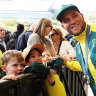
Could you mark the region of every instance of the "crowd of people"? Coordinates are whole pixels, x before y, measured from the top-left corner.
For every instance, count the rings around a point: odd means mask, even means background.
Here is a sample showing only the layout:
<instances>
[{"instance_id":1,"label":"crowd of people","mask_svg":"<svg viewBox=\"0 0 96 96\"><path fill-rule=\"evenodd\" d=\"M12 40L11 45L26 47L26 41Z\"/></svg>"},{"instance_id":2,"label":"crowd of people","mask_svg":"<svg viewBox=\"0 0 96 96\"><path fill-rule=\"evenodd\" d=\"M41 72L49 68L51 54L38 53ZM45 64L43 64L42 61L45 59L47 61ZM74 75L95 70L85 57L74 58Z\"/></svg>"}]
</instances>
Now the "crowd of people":
<instances>
[{"instance_id":1,"label":"crowd of people","mask_svg":"<svg viewBox=\"0 0 96 96\"><path fill-rule=\"evenodd\" d=\"M62 34L62 31L58 28L56 28L52 27L52 21L46 18L41 18L38 22L33 24L30 28L29 30L24 32L24 25L20 24L18 24L17 29L17 31L12 34L9 33L7 37L6 35L6 31L1 27L0 28L0 57L1 55L0 68L7 74L0 79L2 80L17 80L17 76L21 74L28 73L39 73L44 75L44 80L49 96L58 96L58 95L62 96L66 96L66 90L58 75L58 72L62 70L62 66L64 65L68 68L74 71L79 71L83 72L86 80L85 84L89 84L91 86L94 96L95 96L96 92L96 73L95 75L96 69L96 35L96 25L88 25L84 20L83 14L79 11L78 7L72 4L68 4L66 5L62 5L61 9L58 14L56 19L61 22L62 27L68 32L73 35L73 39L74 38L78 41L75 47L75 49ZM9 38L5 43L6 37ZM60 85L58 88L58 83ZM53 92L50 91L53 90ZM49 86L54 86L52 87Z\"/></svg>"}]
</instances>

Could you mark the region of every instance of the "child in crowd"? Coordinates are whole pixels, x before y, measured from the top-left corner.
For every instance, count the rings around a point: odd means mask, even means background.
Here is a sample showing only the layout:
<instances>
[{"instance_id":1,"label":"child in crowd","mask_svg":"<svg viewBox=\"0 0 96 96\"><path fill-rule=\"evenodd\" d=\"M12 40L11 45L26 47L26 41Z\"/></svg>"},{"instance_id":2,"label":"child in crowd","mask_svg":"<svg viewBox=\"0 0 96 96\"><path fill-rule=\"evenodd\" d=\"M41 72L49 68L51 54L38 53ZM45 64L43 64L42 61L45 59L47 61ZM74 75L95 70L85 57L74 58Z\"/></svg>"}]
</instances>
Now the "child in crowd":
<instances>
[{"instance_id":1,"label":"child in crowd","mask_svg":"<svg viewBox=\"0 0 96 96\"><path fill-rule=\"evenodd\" d=\"M47 75L47 79L45 80L45 84L48 92L49 94L49 96L66 96L66 94L64 86L60 80L59 76L55 73L57 73L56 70L53 70L53 72L50 72L52 73ZM47 50L45 50L42 54L43 61L44 61L46 65L47 67L47 62L51 61L53 59L49 51ZM51 86L53 83L52 83L54 80L54 84L55 85Z\"/></svg>"},{"instance_id":2,"label":"child in crowd","mask_svg":"<svg viewBox=\"0 0 96 96\"><path fill-rule=\"evenodd\" d=\"M29 66L25 68L25 73L32 72L37 73L41 73L45 75L48 75L53 76L55 74L53 70L53 69L59 71L62 69L62 64L63 66L64 61L61 57L55 58L56 59L49 61L51 62L47 62L47 68L43 63L42 54L44 50L44 47L40 44L36 44L33 46L28 46L28 47L24 49L23 54L25 60L25 64L28 65L29 65ZM50 94L47 96L57 96L61 95L59 96L66 96L65 90L63 85L62 85L64 90L63 91L64 91L62 95L61 94L59 91L59 95L57 94L57 95L54 93L57 93L57 92L53 92L53 94L48 93ZM55 81L49 83L51 84L48 85L53 86L51 85L55 86L52 84L53 82ZM58 85L58 91L60 86L61 85ZM62 88L61 91L62 92Z\"/></svg>"},{"instance_id":3,"label":"child in crowd","mask_svg":"<svg viewBox=\"0 0 96 96\"><path fill-rule=\"evenodd\" d=\"M36 44L33 46L28 46L28 47L24 49L23 54L25 61L25 65L29 65L29 66L25 68L25 73L30 72L40 73L45 74L49 74L52 68L53 69L60 71L62 68L63 63L64 65L64 60L60 57L59 57L55 59L50 62L47 63L48 67L44 66L42 58L42 52L44 51L44 47L40 44Z\"/></svg>"},{"instance_id":4,"label":"child in crowd","mask_svg":"<svg viewBox=\"0 0 96 96\"><path fill-rule=\"evenodd\" d=\"M6 72L6 77L5 75L2 79L1 77L1 80L17 80L17 76L22 74L23 72L24 74L24 65L25 67L24 63L24 59L21 51L13 50L9 50L7 51L6 51L2 54L1 59L2 63L2 67L1 67L4 72Z\"/></svg>"}]
</instances>

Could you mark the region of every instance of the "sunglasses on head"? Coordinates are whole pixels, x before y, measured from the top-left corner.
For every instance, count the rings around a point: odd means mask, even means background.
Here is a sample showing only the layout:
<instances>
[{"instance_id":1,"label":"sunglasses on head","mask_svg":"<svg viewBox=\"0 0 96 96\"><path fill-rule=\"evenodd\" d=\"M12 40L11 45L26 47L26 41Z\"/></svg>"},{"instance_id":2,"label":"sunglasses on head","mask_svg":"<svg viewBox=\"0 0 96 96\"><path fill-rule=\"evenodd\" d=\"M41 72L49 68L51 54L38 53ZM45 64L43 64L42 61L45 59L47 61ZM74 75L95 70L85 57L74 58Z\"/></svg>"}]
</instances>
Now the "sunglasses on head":
<instances>
[{"instance_id":1,"label":"sunglasses on head","mask_svg":"<svg viewBox=\"0 0 96 96\"><path fill-rule=\"evenodd\" d=\"M54 33L53 33L49 35L49 39L50 38L56 34Z\"/></svg>"}]
</instances>

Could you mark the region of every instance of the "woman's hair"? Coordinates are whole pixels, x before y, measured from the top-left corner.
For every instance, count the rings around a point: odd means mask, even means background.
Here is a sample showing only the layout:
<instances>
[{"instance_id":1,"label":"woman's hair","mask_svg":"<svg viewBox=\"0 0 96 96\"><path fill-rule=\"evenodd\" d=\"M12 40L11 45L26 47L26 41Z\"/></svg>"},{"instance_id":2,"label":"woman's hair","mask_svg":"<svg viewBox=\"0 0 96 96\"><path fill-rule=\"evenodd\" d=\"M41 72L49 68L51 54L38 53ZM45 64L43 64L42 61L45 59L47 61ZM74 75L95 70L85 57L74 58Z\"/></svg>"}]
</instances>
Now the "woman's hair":
<instances>
[{"instance_id":1,"label":"woman's hair","mask_svg":"<svg viewBox=\"0 0 96 96\"><path fill-rule=\"evenodd\" d=\"M56 28L51 29L56 32L55 33L56 35L60 35L60 40L64 40L67 41L67 39L63 37L63 35L60 29Z\"/></svg>"},{"instance_id":2,"label":"woman's hair","mask_svg":"<svg viewBox=\"0 0 96 96\"><path fill-rule=\"evenodd\" d=\"M52 22L48 19L47 18L44 18L40 19L40 20L36 25L34 31L36 33L43 39L42 37L44 37L44 31L45 27L52 26Z\"/></svg>"},{"instance_id":3,"label":"woman's hair","mask_svg":"<svg viewBox=\"0 0 96 96\"><path fill-rule=\"evenodd\" d=\"M7 50L9 51L5 51L2 55L1 57L2 65L7 65L8 62L13 58L17 58L17 61L20 62L24 61L23 55L21 51L15 50Z\"/></svg>"}]
</instances>

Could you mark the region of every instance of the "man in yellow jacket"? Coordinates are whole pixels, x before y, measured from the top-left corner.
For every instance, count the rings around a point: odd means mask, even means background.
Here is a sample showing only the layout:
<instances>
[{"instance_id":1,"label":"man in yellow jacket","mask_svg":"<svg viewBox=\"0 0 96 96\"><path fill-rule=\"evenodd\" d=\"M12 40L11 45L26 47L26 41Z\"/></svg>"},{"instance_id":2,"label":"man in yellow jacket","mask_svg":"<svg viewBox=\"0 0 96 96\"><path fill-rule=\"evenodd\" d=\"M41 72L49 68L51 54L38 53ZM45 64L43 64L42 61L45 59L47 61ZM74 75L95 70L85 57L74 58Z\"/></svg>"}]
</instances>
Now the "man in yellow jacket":
<instances>
[{"instance_id":1,"label":"man in yellow jacket","mask_svg":"<svg viewBox=\"0 0 96 96\"><path fill-rule=\"evenodd\" d=\"M84 20L83 14L79 11L78 7L72 4L68 4L66 5L62 5L62 7L60 11L57 16L57 20L59 20L62 24L63 28L69 32L69 33L73 34L74 37L78 42L76 46L76 54L78 61L67 61L66 64L67 67L75 71L83 71L83 73L87 73L85 74L89 77L90 81L90 85L92 89L94 96L96 95L96 25L88 25ZM87 57L88 60L84 59ZM86 44L88 45L86 48ZM88 35L86 34L87 32L88 34ZM85 42L89 41L88 42L88 43ZM88 50L88 52L85 51ZM82 52L82 57L81 55ZM89 63L86 63L87 62Z\"/></svg>"}]
</instances>

